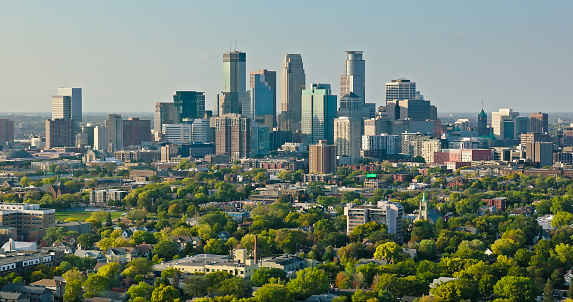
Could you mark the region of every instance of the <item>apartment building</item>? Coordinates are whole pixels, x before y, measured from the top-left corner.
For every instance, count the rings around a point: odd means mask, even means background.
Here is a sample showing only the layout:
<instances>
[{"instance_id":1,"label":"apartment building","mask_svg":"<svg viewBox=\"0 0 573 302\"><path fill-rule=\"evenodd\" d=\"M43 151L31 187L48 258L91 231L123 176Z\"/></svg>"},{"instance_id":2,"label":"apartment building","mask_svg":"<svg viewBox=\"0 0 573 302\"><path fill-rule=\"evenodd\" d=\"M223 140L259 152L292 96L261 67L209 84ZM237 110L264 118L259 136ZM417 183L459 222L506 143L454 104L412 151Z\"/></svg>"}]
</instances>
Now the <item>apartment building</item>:
<instances>
[{"instance_id":1,"label":"apartment building","mask_svg":"<svg viewBox=\"0 0 573 302\"><path fill-rule=\"evenodd\" d=\"M360 205L350 204L344 208L344 213L347 218L347 234L351 233L355 227L373 221L379 224L386 225L388 229L388 233L395 234L397 240L402 242L402 217L405 215L403 206L399 203L387 201L380 201L375 205Z\"/></svg>"},{"instance_id":2,"label":"apartment building","mask_svg":"<svg viewBox=\"0 0 573 302\"><path fill-rule=\"evenodd\" d=\"M26 204L2 203L0 206L0 226L5 227L13 227L17 229L17 237L26 240L37 240L44 236L47 228L55 226L55 209L42 209L39 204Z\"/></svg>"}]
</instances>

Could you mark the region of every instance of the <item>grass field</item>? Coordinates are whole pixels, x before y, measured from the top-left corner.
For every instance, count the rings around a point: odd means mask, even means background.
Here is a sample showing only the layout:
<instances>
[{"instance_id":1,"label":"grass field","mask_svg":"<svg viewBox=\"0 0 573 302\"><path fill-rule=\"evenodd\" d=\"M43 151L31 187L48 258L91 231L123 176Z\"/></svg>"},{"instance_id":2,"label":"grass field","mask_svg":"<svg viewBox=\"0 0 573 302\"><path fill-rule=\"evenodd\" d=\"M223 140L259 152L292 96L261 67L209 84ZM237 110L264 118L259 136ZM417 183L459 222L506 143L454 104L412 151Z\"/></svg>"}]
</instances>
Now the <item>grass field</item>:
<instances>
[{"instance_id":1,"label":"grass field","mask_svg":"<svg viewBox=\"0 0 573 302\"><path fill-rule=\"evenodd\" d=\"M90 217L93 212L84 211L78 212L64 211L66 212L56 212L55 216L56 220L58 220L62 222L66 220L68 218L75 218L79 220L80 221L84 221ZM123 212L110 212L112 220L117 218L120 217Z\"/></svg>"}]
</instances>

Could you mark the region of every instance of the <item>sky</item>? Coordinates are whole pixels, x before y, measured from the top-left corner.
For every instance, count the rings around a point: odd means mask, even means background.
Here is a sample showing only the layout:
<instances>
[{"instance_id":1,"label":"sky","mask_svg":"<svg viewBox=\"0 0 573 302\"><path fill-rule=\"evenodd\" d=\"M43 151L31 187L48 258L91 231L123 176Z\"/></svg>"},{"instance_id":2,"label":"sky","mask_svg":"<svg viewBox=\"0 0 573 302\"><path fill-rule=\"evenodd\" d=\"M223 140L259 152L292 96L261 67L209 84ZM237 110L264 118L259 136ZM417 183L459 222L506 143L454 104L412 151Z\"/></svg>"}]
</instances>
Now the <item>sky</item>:
<instances>
[{"instance_id":1,"label":"sky","mask_svg":"<svg viewBox=\"0 0 573 302\"><path fill-rule=\"evenodd\" d=\"M340 76L344 73L345 50L363 50L366 63L366 102L385 103L384 83L393 79L406 78L416 82L418 90L442 112L480 112L482 100L487 113L501 108L512 108L516 111L571 112L573 108L571 89L573 85L573 19L570 15L573 8L573 1L415 1L298 1L189 1L167 0L163 1L129 0L116 1L44 0L3 0L0 6L0 112L49 112L51 99L59 87L83 87L83 112L152 112L156 101L170 102L175 90L205 91L207 109L212 109L218 92L222 90L222 54L230 49L247 52L247 72L263 69L277 70L277 101L280 102L280 72L285 53L301 53L308 83L330 83L334 94L339 94Z\"/></svg>"}]
</instances>

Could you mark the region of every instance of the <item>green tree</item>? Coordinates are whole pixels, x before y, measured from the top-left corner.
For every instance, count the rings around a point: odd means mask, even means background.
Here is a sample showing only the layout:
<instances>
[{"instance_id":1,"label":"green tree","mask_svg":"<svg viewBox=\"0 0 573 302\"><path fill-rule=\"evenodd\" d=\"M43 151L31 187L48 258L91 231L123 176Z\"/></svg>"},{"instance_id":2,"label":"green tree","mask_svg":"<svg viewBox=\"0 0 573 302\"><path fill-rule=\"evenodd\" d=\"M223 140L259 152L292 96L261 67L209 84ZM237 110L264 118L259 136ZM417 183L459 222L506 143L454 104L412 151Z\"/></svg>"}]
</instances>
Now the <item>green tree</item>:
<instances>
[{"instance_id":1,"label":"green tree","mask_svg":"<svg viewBox=\"0 0 573 302\"><path fill-rule=\"evenodd\" d=\"M100 235L90 233L86 233L79 236L78 235L77 241L81 246L84 249L90 249L95 243L101 239Z\"/></svg>"},{"instance_id":2,"label":"green tree","mask_svg":"<svg viewBox=\"0 0 573 302\"><path fill-rule=\"evenodd\" d=\"M146 276L152 272L152 265L153 265L151 261L145 258L136 258L131 260L131 261L127 263L126 268L121 274L121 275L125 277L126 276L133 278L138 275L145 276Z\"/></svg>"},{"instance_id":3,"label":"green tree","mask_svg":"<svg viewBox=\"0 0 573 302\"><path fill-rule=\"evenodd\" d=\"M555 214L551 223L551 226L555 228L566 226L573 224L573 214L568 212L560 211Z\"/></svg>"},{"instance_id":4,"label":"green tree","mask_svg":"<svg viewBox=\"0 0 573 302\"><path fill-rule=\"evenodd\" d=\"M208 254L214 254L223 255L227 253L227 247L225 246L225 242L221 239L209 239L204 247L204 252Z\"/></svg>"},{"instance_id":5,"label":"green tree","mask_svg":"<svg viewBox=\"0 0 573 302\"><path fill-rule=\"evenodd\" d=\"M508 276L504 276L495 284L494 289L494 293L496 296L508 299L509 301L518 302L525 302L534 301L537 294L537 288L534 282L530 278L524 277Z\"/></svg>"},{"instance_id":6,"label":"green tree","mask_svg":"<svg viewBox=\"0 0 573 302\"><path fill-rule=\"evenodd\" d=\"M130 297L132 300L138 297L144 298L147 301L151 299L151 297L154 287L144 282L140 282L138 283L140 284L131 286L128 290L127 293Z\"/></svg>"},{"instance_id":7,"label":"green tree","mask_svg":"<svg viewBox=\"0 0 573 302\"><path fill-rule=\"evenodd\" d=\"M238 299L245 298L252 296L252 289L248 281L243 278L239 277L233 277L222 281L219 285L217 290L215 290L215 293L220 296L225 296L230 295Z\"/></svg>"},{"instance_id":8,"label":"green tree","mask_svg":"<svg viewBox=\"0 0 573 302\"><path fill-rule=\"evenodd\" d=\"M388 242L378 246L374 254L374 257L378 259L384 259L392 263L395 263L403 259L404 253L403 255L403 250L397 243L393 242Z\"/></svg>"},{"instance_id":9,"label":"green tree","mask_svg":"<svg viewBox=\"0 0 573 302\"><path fill-rule=\"evenodd\" d=\"M161 284L153 290L151 297L151 302L174 302L180 298L180 296L179 291L172 286L167 286L163 284Z\"/></svg>"},{"instance_id":10,"label":"green tree","mask_svg":"<svg viewBox=\"0 0 573 302\"><path fill-rule=\"evenodd\" d=\"M290 302L294 300L290 292L286 286L281 284L265 284L259 289L254 293L255 300L259 302L275 301L279 301Z\"/></svg>"},{"instance_id":11,"label":"green tree","mask_svg":"<svg viewBox=\"0 0 573 302\"><path fill-rule=\"evenodd\" d=\"M504 238L496 240L491 247L493 252L497 255L500 255L513 256L519 248L519 243L518 243L511 239L502 239Z\"/></svg>"},{"instance_id":12,"label":"green tree","mask_svg":"<svg viewBox=\"0 0 573 302\"><path fill-rule=\"evenodd\" d=\"M477 290L474 284L468 280L463 280L463 279L440 283L437 287L430 290L432 294L440 298L446 302L458 302L468 300L476 301L475 300L478 294Z\"/></svg>"},{"instance_id":13,"label":"green tree","mask_svg":"<svg viewBox=\"0 0 573 302\"><path fill-rule=\"evenodd\" d=\"M417 251L418 257L421 260L433 260L436 256L438 252L435 241L426 239L425 239L421 241Z\"/></svg>"},{"instance_id":14,"label":"green tree","mask_svg":"<svg viewBox=\"0 0 573 302\"><path fill-rule=\"evenodd\" d=\"M93 274L88 277L86 281L83 282L83 287L85 291L85 297L92 297L100 295L104 293L104 291L111 289L114 283L113 279L108 278L101 275Z\"/></svg>"},{"instance_id":15,"label":"green tree","mask_svg":"<svg viewBox=\"0 0 573 302\"><path fill-rule=\"evenodd\" d=\"M66 288L65 292L63 296L64 301L76 302L84 300L82 298L83 291L82 286L83 281L84 283L84 278L82 274L75 268L70 270L63 274L63 276L66 282Z\"/></svg>"},{"instance_id":16,"label":"green tree","mask_svg":"<svg viewBox=\"0 0 573 302\"><path fill-rule=\"evenodd\" d=\"M298 300L303 300L309 297L314 294L318 294L323 293L327 291L329 286L328 281L328 277L324 271L316 268L307 268L297 272L297 277L289 282L287 286L291 293L293 293L294 298Z\"/></svg>"},{"instance_id":17,"label":"green tree","mask_svg":"<svg viewBox=\"0 0 573 302\"><path fill-rule=\"evenodd\" d=\"M286 273L284 270L277 268L273 268L261 267L256 269L251 277L251 281L254 286L260 287L266 284L268 284L270 279L273 278L277 280L281 280L286 281Z\"/></svg>"},{"instance_id":18,"label":"green tree","mask_svg":"<svg viewBox=\"0 0 573 302\"><path fill-rule=\"evenodd\" d=\"M111 262L106 265L98 269L97 274L97 275L110 279L115 279L121 269L121 267L118 263L112 262Z\"/></svg>"},{"instance_id":19,"label":"green tree","mask_svg":"<svg viewBox=\"0 0 573 302\"><path fill-rule=\"evenodd\" d=\"M154 254L159 256L160 258L164 258L170 260L179 252L177 244L171 241L167 240L162 240L155 245L153 252Z\"/></svg>"}]
</instances>

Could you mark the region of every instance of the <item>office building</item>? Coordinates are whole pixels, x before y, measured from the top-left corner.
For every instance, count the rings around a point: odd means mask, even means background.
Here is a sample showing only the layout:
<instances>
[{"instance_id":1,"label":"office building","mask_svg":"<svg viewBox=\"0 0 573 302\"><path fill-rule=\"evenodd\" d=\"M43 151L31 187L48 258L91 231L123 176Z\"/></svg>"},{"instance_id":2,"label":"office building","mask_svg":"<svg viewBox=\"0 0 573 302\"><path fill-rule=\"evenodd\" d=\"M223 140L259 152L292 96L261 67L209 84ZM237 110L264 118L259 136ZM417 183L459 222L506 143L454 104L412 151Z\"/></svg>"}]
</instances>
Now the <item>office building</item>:
<instances>
[{"instance_id":1,"label":"office building","mask_svg":"<svg viewBox=\"0 0 573 302\"><path fill-rule=\"evenodd\" d=\"M45 121L46 145L46 149L51 149L57 147L75 146L75 122L70 119L58 119L50 120L51 119Z\"/></svg>"},{"instance_id":2,"label":"office building","mask_svg":"<svg viewBox=\"0 0 573 302\"><path fill-rule=\"evenodd\" d=\"M177 91L173 93L173 105L176 112L174 115L174 123L180 123L185 120L190 120L203 117L205 112L205 96L204 92L190 91Z\"/></svg>"},{"instance_id":3,"label":"office building","mask_svg":"<svg viewBox=\"0 0 573 302\"><path fill-rule=\"evenodd\" d=\"M219 116L227 114L242 114L242 106L237 93L227 92L223 92L218 96L219 100Z\"/></svg>"},{"instance_id":4,"label":"office building","mask_svg":"<svg viewBox=\"0 0 573 302\"><path fill-rule=\"evenodd\" d=\"M499 112L492 112L492 126L494 135L499 139L514 139L515 131L515 127L514 118L519 116L519 112L515 112L511 109L499 109Z\"/></svg>"},{"instance_id":5,"label":"office building","mask_svg":"<svg viewBox=\"0 0 573 302\"><path fill-rule=\"evenodd\" d=\"M251 130L252 136L252 156L264 156L269 155L270 151L270 127L263 125L259 124L256 122L252 122Z\"/></svg>"},{"instance_id":6,"label":"office building","mask_svg":"<svg viewBox=\"0 0 573 302\"><path fill-rule=\"evenodd\" d=\"M525 133L521 135L521 143L522 145L526 145L527 143L542 142L552 142L552 138L549 134L545 133L535 132L531 132L529 133Z\"/></svg>"},{"instance_id":7,"label":"office building","mask_svg":"<svg viewBox=\"0 0 573 302\"><path fill-rule=\"evenodd\" d=\"M52 119L63 119L67 120L71 119L71 97L67 96L61 96L57 95L59 96L52 96L51 110L52 112Z\"/></svg>"},{"instance_id":8,"label":"office building","mask_svg":"<svg viewBox=\"0 0 573 302\"><path fill-rule=\"evenodd\" d=\"M128 118L127 120L123 120L123 147L134 146L140 146L144 142L151 142L151 120L141 120L138 118Z\"/></svg>"},{"instance_id":9,"label":"office building","mask_svg":"<svg viewBox=\"0 0 573 302\"><path fill-rule=\"evenodd\" d=\"M340 164L356 164L360 159L361 134L362 130L361 119L350 117L342 117L334 119L334 145L335 143L338 159Z\"/></svg>"},{"instance_id":10,"label":"office building","mask_svg":"<svg viewBox=\"0 0 573 302\"><path fill-rule=\"evenodd\" d=\"M275 124L276 116L276 71L260 70L259 71L250 73L250 89L247 93L244 99L242 111L242 115L251 119L261 125L268 126L271 130Z\"/></svg>"},{"instance_id":11,"label":"office building","mask_svg":"<svg viewBox=\"0 0 573 302\"><path fill-rule=\"evenodd\" d=\"M178 144L188 143L192 142L192 124L162 124L162 134L164 142Z\"/></svg>"},{"instance_id":12,"label":"office building","mask_svg":"<svg viewBox=\"0 0 573 302\"><path fill-rule=\"evenodd\" d=\"M211 118L211 125L215 130L216 155L227 154L230 158L231 162L243 158L247 158L251 156L252 150L251 119L237 114L227 114L217 117Z\"/></svg>"},{"instance_id":13,"label":"office building","mask_svg":"<svg viewBox=\"0 0 573 302\"><path fill-rule=\"evenodd\" d=\"M530 128L530 121L528 117L522 116L518 116L514 118L514 139L520 139L521 135L524 134L528 132Z\"/></svg>"},{"instance_id":14,"label":"office building","mask_svg":"<svg viewBox=\"0 0 573 302\"><path fill-rule=\"evenodd\" d=\"M231 103L226 106L221 106L219 110L219 115L233 113L242 114L242 103L246 90L246 53L236 51L223 53L223 89L225 101Z\"/></svg>"},{"instance_id":15,"label":"office building","mask_svg":"<svg viewBox=\"0 0 573 302\"><path fill-rule=\"evenodd\" d=\"M490 133L487 123L488 119L487 115L482 108L481 112L478 115L478 120L477 131L479 136L488 136Z\"/></svg>"},{"instance_id":16,"label":"office building","mask_svg":"<svg viewBox=\"0 0 573 302\"><path fill-rule=\"evenodd\" d=\"M530 128L529 132L538 133L548 133L549 129L548 122L548 114L546 113L536 112L538 113L534 113L530 114Z\"/></svg>"},{"instance_id":17,"label":"office building","mask_svg":"<svg viewBox=\"0 0 573 302\"><path fill-rule=\"evenodd\" d=\"M14 141L14 135L15 131L14 126L14 121L7 119L0 119L0 144L4 144L9 143Z\"/></svg>"},{"instance_id":18,"label":"office building","mask_svg":"<svg viewBox=\"0 0 573 302\"><path fill-rule=\"evenodd\" d=\"M305 137L305 142L308 144L315 144L322 140L328 140L329 142L333 142L334 134L334 120L337 116L337 112L336 108L337 104L337 100L336 95L331 95L330 84L312 84L311 89L303 90L302 93L302 109L301 132Z\"/></svg>"},{"instance_id":19,"label":"office building","mask_svg":"<svg viewBox=\"0 0 573 302\"><path fill-rule=\"evenodd\" d=\"M382 134L383 132L384 123L385 119L379 118L370 118L372 119L367 119L363 120L364 126L364 135L367 136L373 136Z\"/></svg>"},{"instance_id":20,"label":"office building","mask_svg":"<svg viewBox=\"0 0 573 302\"><path fill-rule=\"evenodd\" d=\"M340 107L338 112L338 116L341 117L345 116L346 117L362 118L364 114L363 106L364 107L363 101L360 98L360 97L352 92L342 96L340 100Z\"/></svg>"},{"instance_id":21,"label":"office building","mask_svg":"<svg viewBox=\"0 0 573 302\"><path fill-rule=\"evenodd\" d=\"M71 98L71 118L78 123L83 120L82 105L82 88L58 88L57 92L59 96L67 96Z\"/></svg>"},{"instance_id":22,"label":"office building","mask_svg":"<svg viewBox=\"0 0 573 302\"><path fill-rule=\"evenodd\" d=\"M210 120L205 118L200 119L195 119L191 125L191 141L197 143L209 143L214 142L214 130L210 124Z\"/></svg>"},{"instance_id":23,"label":"office building","mask_svg":"<svg viewBox=\"0 0 573 302\"><path fill-rule=\"evenodd\" d=\"M356 95L361 102L360 107L363 107L365 100L365 62L363 59L363 51L346 51L347 57L345 61L345 74L340 77L340 94L341 98L352 93Z\"/></svg>"},{"instance_id":24,"label":"office building","mask_svg":"<svg viewBox=\"0 0 573 302\"><path fill-rule=\"evenodd\" d=\"M110 143L110 138L109 136L110 132L109 127L99 125L94 127L94 143L93 145L95 150L102 151L107 151L111 148L109 147Z\"/></svg>"},{"instance_id":25,"label":"office building","mask_svg":"<svg viewBox=\"0 0 573 302\"><path fill-rule=\"evenodd\" d=\"M387 102L387 110L388 118L392 120L403 120L408 119L417 121L432 120L437 120L437 108L428 101L421 99L408 99L404 100L392 100Z\"/></svg>"},{"instance_id":26,"label":"office building","mask_svg":"<svg viewBox=\"0 0 573 302\"><path fill-rule=\"evenodd\" d=\"M108 148L108 152L113 152L118 151L123 149L123 122L121 114L109 114L106 121L106 125L109 130L109 137L110 143Z\"/></svg>"},{"instance_id":27,"label":"office building","mask_svg":"<svg viewBox=\"0 0 573 302\"><path fill-rule=\"evenodd\" d=\"M526 144L526 158L534 162L538 162L538 167L553 166L553 152L554 146L552 142L533 142Z\"/></svg>"},{"instance_id":28,"label":"office building","mask_svg":"<svg viewBox=\"0 0 573 302\"><path fill-rule=\"evenodd\" d=\"M389 234L394 234L398 242L402 242L402 219L405 214L403 206L399 203L387 201L380 201L375 205L360 205L350 204L344 208L344 213L347 218L347 234L349 234L358 226L373 221L381 225L386 225Z\"/></svg>"},{"instance_id":29,"label":"office building","mask_svg":"<svg viewBox=\"0 0 573 302\"><path fill-rule=\"evenodd\" d=\"M281 76L281 116L282 114L280 129L286 131L295 131L300 129L302 106L302 92L306 87L306 81L305 72L303 66L302 58L300 54L285 54Z\"/></svg>"},{"instance_id":30,"label":"office building","mask_svg":"<svg viewBox=\"0 0 573 302\"><path fill-rule=\"evenodd\" d=\"M175 103L158 102L155 104L154 121L154 134L161 133L163 124L172 124L179 123L180 120L178 112L175 108Z\"/></svg>"},{"instance_id":31,"label":"office building","mask_svg":"<svg viewBox=\"0 0 573 302\"><path fill-rule=\"evenodd\" d=\"M361 148L364 153L364 157L373 157L381 159L387 159L388 155L396 155L400 154L401 150L401 144L400 135L391 135L385 133L378 135L363 135L362 137Z\"/></svg>"},{"instance_id":32,"label":"office building","mask_svg":"<svg viewBox=\"0 0 573 302\"><path fill-rule=\"evenodd\" d=\"M445 149L434 153L434 163L442 165L446 164L448 162L461 162L484 161L493 160L493 153L491 149Z\"/></svg>"},{"instance_id":33,"label":"office building","mask_svg":"<svg viewBox=\"0 0 573 302\"><path fill-rule=\"evenodd\" d=\"M328 145L328 140L321 140L318 144L309 146L309 172L312 173L328 174L332 173L336 173L337 162L336 161L336 145Z\"/></svg>"},{"instance_id":34,"label":"office building","mask_svg":"<svg viewBox=\"0 0 573 302\"><path fill-rule=\"evenodd\" d=\"M390 101L397 100L412 100L423 99L419 92L416 91L416 83L406 79L403 78L395 80L386 83L386 104Z\"/></svg>"},{"instance_id":35,"label":"office building","mask_svg":"<svg viewBox=\"0 0 573 302\"><path fill-rule=\"evenodd\" d=\"M0 224L3 227L13 227L17 229L17 236L25 240L35 241L44 236L47 229L55 226L55 209L41 209L39 204L24 204L2 203L0 206Z\"/></svg>"},{"instance_id":36,"label":"office building","mask_svg":"<svg viewBox=\"0 0 573 302\"><path fill-rule=\"evenodd\" d=\"M79 146L94 146L94 136L95 126L90 123L86 123L88 124L81 127L81 129L80 140L77 140L76 143Z\"/></svg>"}]
</instances>

